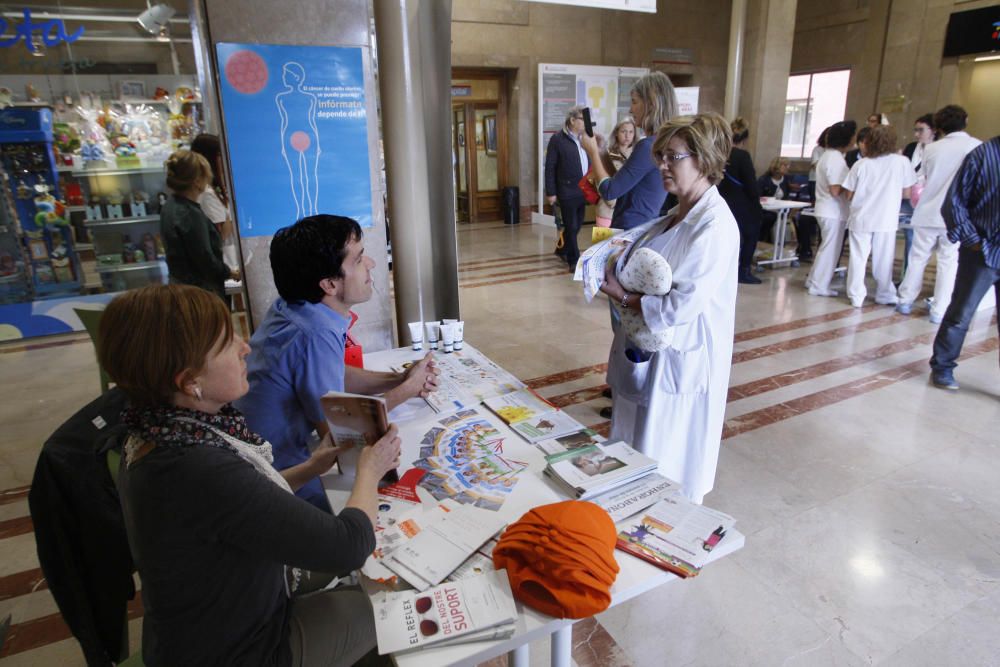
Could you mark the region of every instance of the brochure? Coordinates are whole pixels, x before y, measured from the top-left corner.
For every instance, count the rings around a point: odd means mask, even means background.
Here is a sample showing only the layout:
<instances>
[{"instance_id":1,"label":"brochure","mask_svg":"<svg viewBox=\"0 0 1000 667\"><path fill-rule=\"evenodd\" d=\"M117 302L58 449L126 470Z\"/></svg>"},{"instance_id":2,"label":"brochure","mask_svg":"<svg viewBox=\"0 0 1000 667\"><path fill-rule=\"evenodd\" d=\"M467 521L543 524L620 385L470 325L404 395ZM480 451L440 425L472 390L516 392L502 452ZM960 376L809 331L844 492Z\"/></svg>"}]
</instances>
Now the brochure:
<instances>
[{"instance_id":1,"label":"brochure","mask_svg":"<svg viewBox=\"0 0 1000 667\"><path fill-rule=\"evenodd\" d=\"M582 253L574 273L574 280L578 280L583 282L584 295L588 303L598 294L605 277L605 270L609 259L615 254L625 249L649 229L649 223L633 229L619 233L604 241L594 244Z\"/></svg>"},{"instance_id":2,"label":"brochure","mask_svg":"<svg viewBox=\"0 0 1000 667\"><path fill-rule=\"evenodd\" d=\"M498 628L501 636L505 633L512 633L518 612L505 570L495 570L457 582L449 582L423 592L411 591L378 593L371 599L375 618L378 650L382 655L453 640L457 643L464 637L468 640L496 639L498 632L490 629Z\"/></svg>"},{"instance_id":3,"label":"brochure","mask_svg":"<svg viewBox=\"0 0 1000 667\"><path fill-rule=\"evenodd\" d=\"M462 349L449 354L439 353L434 354L434 361L440 372L438 389L430 394L425 399L432 409L439 413L445 413L464 408L474 407L486 399L519 390L525 386L514 376L494 363L473 347L467 345ZM404 372L413 362L392 368L398 372Z\"/></svg>"},{"instance_id":4,"label":"brochure","mask_svg":"<svg viewBox=\"0 0 1000 667\"><path fill-rule=\"evenodd\" d=\"M657 468L657 462L635 450L623 441L609 444L596 444L588 447L546 457L547 465L544 472L574 498L586 500L616 488L648 474Z\"/></svg>"},{"instance_id":5,"label":"brochure","mask_svg":"<svg viewBox=\"0 0 1000 667\"><path fill-rule=\"evenodd\" d=\"M384 398L340 392L329 392L320 399L322 409L336 446L341 447L357 447L373 444L387 432L388 428L387 410Z\"/></svg>"},{"instance_id":6,"label":"brochure","mask_svg":"<svg viewBox=\"0 0 1000 667\"><path fill-rule=\"evenodd\" d=\"M680 490L681 485L653 471L647 475L613 490L595 497L590 500L607 511L613 522L617 523L638 513L662 499L670 496Z\"/></svg>"},{"instance_id":7,"label":"brochure","mask_svg":"<svg viewBox=\"0 0 1000 667\"><path fill-rule=\"evenodd\" d=\"M557 454L572 450L582 449L591 445L601 443L607 440L595 431L585 428L581 430L554 438L544 440L537 442L537 447L547 455Z\"/></svg>"},{"instance_id":8,"label":"brochure","mask_svg":"<svg viewBox=\"0 0 1000 667\"><path fill-rule=\"evenodd\" d=\"M383 564L401 576L418 590L425 590L440 583L491 537L504 527L506 521L496 513L468 505L460 505L440 520L425 528L412 538L402 543L383 559Z\"/></svg>"},{"instance_id":9,"label":"brochure","mask_svg":"<svg viewBox=\"0 0 1000 667\"><path fill-rule=\"evenodd\" d=\"M517 433L533 444L578 432L584 429L582 424L550 404L529 389L523 390L485 400L484 403Z\"/></svg>"},{"instance_id":10,"label":"brochure","mask_svg":"<svg viewBox=\"0 0 1000 667\"><path fill-rule=\"evenodd\" d=\"M498 543L499 538L495 536L478 549L448 577L447 581L457 581L482 574L494 570L492 555L494 549Z\"/></svg>"},{"instance_id":11,"label":"brochure","mask_svg":"<svg viewBox=\"0 0 1000 667\"><path fill-rule=\"evenodd\" d=\"M735 519L726 514L691 502L677 492L632 518L618 524L619 531L617 548L684 577L696 576L710 558L712 550L718 547L735 524Z\"/></svg>"}]
</instances>

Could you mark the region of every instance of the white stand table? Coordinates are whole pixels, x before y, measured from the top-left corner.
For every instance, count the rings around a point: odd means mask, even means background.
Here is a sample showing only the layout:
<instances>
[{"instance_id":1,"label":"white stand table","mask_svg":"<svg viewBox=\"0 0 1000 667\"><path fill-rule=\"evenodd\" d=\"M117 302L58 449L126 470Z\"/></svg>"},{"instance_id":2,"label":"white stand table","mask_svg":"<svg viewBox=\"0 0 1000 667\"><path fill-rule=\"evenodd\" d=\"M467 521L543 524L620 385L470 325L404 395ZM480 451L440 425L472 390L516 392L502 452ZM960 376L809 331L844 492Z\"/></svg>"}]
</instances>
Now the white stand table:
<instances>
[{"instance_id":1,"label":"white stand table","mask_svg":"<svg viewBox=\"0 0 1000 667\"><path fill-rule=\"evenodd\" d=\"M764 210L776 212L777 216L774 231L774 250L772 259L757 262L758 267L775 264L790 263L797 266L798 258L794 251L790 256L785 256L784 247L785 234L790 210L808 208L810 203L791 200L780 200L772 198L762 198L761 205Z\"/></svg>"},{"instance_id":2,"label":"white stand table","mask_svg":"<svg viewBox=\"0 0 1000 667\"><path fill-rule=\"evenodd\" d=\"M394 661L401 667L472 666L508 653L509 664L515 667L527 667L529 663L528 645L535 640L551 635L551 665L559 667L571 667L572 619L556 619L525 606L518 602L519 615L515 634L508 639L428 648L393 655ZM529 464L514 490L499 511L509 522L517 521L524 513L534 507L567 499L541 474L545 466L544 454L504 425L504 455ZM616 549L615 557L621 569L611 590L613 607L660 586L677 581L680 577ZM419 439L435 416L434 411L421 399L413 399L390 412L389 419L400 427L403 469L419 456ZM424 353L402 348L364 355L365 368L384 370L421 357ZM323 478L333 508L342 507L349 492L351 481L339 475L331 474ZM733 529L713 552L713 561L741 549L746 541L744 535ZM423 489L418 487L418 492L427 504L436 502ZM489 412L483 405L477 410Z\"/></svg>"}]
</instances>

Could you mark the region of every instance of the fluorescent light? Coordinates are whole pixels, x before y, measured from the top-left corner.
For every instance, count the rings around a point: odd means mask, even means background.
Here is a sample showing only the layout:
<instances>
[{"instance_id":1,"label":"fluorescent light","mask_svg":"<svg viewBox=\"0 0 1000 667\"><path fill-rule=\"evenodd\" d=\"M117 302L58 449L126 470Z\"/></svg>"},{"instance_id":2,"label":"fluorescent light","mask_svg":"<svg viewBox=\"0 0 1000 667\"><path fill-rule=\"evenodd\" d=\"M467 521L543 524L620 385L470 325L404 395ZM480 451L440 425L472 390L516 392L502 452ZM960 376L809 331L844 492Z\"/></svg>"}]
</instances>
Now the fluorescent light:
<instances>
[{"instance_id":1,"label":"fluorescent light","mask_svg":"<svg viewBox=\"0 0 1000 667\"><path fill-rule=\"evenodd\" d=\"M1000 54L995 55L985 56L978 56L974 58L974 62L982 62L996 60L1000 60Z\"/></svg>"}]
</instances>

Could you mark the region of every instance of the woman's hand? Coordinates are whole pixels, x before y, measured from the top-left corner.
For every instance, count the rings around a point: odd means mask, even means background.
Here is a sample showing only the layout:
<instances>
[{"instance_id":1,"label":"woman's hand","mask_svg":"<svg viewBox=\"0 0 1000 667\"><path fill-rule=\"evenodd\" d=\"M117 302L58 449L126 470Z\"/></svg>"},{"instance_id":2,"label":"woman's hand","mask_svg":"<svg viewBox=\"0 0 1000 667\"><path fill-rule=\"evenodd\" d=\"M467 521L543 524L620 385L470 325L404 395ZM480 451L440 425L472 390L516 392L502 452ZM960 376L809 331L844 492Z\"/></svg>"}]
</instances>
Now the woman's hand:
<instances>
[{"instance_id":1,"label":"woman's hand","mask_svg":"<svg viewBox=\"0 0 1000 667\"><path fill-rule=\"evenodd\" d=\"M391 424L386 434L373 445L363 447L358 460L358 477L365 473L372 476L376 480L381 479L386 473L399 467L401 451L401 441L398 435L398 426Z\"/></svg>"},{"instance_id":2,"label":"woman's hand","mask_svg":"<svg viewBox=\"0 0 1000 667\"><path fill-rule=\"evenodd\" d=\"M309 459L309 465L315 476L322 475L329 471L337 461L337 458L342 449L334 444L331 433L327 432L323 437L320 443L312 452Z\"/></svg>"},{"instance_id":3,"label":"woman's hand","mask_svg":"<svg viewBox=\"0 0 1000 667\"><path fill-rule=\"evenodd\" d=\"M614 301L619 301L625 291L616 277L614 263L606 269L604 280L600 287L600 291L608 295Z\"/></svg>"},{"instance_id":4,"label":"woman's hand","mask_svg":"<svg viewBox=\"0 0 1000 667\"><path fill-rule=\"evenodd\" d=\"M584 133L580 135L580 141L581 145L591 158L595 160L595 156L599 157L599 149L596 136L592 137Z\"/></svg>"}]
</instances>

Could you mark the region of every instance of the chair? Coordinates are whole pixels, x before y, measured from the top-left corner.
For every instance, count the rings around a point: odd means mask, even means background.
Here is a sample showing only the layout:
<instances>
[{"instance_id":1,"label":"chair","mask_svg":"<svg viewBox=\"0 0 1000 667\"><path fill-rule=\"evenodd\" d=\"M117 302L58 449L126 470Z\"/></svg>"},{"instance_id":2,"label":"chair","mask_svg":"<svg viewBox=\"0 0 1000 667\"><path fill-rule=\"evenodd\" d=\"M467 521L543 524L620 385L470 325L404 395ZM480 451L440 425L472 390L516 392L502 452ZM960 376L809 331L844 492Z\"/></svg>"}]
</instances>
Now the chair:
<instances>
[{"instance_id":1,"label":"chair","mask_svg":"<svg viewBox=\"0 0 1000 667\"><path fill-rule=\"evenodd\" d=\"M94 309L74 308L74 311L83 324L91 339L95 347L96 354L96 348L99 343L99 325L103 312L103 308L99 309ZM102 393L107 391L111 382L110 378L103 368L99 365L99 369L101 388Z\"/></svg>"}]
</instances>

